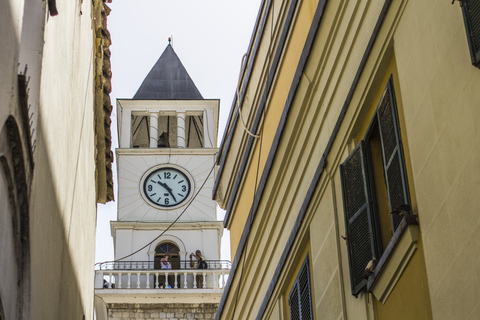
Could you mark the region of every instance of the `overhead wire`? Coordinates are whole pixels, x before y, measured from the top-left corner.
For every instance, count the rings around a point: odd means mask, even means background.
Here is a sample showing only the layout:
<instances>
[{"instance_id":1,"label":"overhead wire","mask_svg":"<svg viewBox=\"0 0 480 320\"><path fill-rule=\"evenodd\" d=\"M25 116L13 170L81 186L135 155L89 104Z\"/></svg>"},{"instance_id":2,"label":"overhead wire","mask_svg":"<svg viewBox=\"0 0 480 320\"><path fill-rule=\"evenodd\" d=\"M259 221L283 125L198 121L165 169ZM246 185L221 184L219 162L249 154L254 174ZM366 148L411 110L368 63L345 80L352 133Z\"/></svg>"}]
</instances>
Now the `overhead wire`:
<instances>
[{"instance_id":1,"label":"overhead wire","mask_svg":"<svg viewBox=\"0 0 480 320\"><path fill-rule=\"evenodd\" d=\"M239 115L244 131L251 136L255 138L259 138L260 136L253 133L248 129L244 121L241 109L240 96L239 87L240 89L241 83L241 77L243 68L245 64L245 60L247 56L246 52L242 57L240 70L236 89L236 109Z\"/></svg>"}]
</instances>

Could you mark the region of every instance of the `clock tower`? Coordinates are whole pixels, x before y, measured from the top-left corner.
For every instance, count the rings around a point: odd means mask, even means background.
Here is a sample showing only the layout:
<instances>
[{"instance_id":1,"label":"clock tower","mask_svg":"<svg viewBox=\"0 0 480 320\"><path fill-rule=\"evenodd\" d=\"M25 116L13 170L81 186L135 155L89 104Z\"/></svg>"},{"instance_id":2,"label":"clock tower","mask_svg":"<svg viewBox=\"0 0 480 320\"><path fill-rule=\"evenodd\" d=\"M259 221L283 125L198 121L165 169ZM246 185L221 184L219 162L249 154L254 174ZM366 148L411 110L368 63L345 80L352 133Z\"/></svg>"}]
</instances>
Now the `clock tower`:
<instances>
[{"instance_id":1,"label":"clock tower","mask_svg":"<svg viewBox=\"0 0 480 320\"><path fill-rule=\"evenodd\" d=\"M118 203L117 220L111 222L111 230L114 241L114 262L103 264L96 272L96 306L98 311L104 305L106 319L114 318L115 312L148 313L152 319L154 314L175 313L179 310L188 310L189 305L195 306L192 310L202 313L199 303L205 307L204 318L214 314L223 292L224 276L229 273L230 262L220 260L220 243L224 224L216 219L216 202L212 199L212 191L215 179L215 162L217 141L219 100L203 98L173 49L169 44L149 73L132 99L117 99L117 110L119 147L116 151L118 178ZM167 255L170 261L167 266L164 262ZM135 318L143 318L136 313ZM138 308L139 303L144 307Z\"/></svg>"}]
</instances>

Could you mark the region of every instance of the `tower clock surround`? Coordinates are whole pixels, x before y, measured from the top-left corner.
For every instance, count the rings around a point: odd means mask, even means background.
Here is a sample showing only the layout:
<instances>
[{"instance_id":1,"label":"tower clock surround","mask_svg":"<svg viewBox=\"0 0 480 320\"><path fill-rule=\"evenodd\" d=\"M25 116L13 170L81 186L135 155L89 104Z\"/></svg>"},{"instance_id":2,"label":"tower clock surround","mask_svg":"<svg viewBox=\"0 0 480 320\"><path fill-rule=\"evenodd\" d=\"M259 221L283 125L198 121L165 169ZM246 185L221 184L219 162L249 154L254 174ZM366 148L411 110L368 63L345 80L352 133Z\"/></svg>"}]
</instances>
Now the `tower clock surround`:
<instances>
[{"instance_id":1,"label":"tower clock surround","mask_svg":"<svg viewBox=\"0 0 480 320\"><path fill-rule=\"evenodd\" d=\"M157 165L151 168L144 173L139 184L140 193L145 202L156 209L167 210L173 210L185 205L191 200L195 186L195 181L190 173L184 168L174 164L167 163Z\"/></svg>"}]
</instances>

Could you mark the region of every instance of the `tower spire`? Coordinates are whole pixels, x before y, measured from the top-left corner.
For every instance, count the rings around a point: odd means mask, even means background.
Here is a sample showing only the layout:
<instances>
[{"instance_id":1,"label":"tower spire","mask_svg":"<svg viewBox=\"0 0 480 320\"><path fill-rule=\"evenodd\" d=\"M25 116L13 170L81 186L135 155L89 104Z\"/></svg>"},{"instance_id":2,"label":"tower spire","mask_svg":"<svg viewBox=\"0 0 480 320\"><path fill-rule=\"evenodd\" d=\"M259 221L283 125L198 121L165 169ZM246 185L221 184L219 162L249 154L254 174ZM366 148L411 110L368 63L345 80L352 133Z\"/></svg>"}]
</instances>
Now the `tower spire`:
<instances>
[{"instance_id":1,"label":"tower spire","mask_svg":"<svg viewBox=\"0 0 480 320\"><path fill-rule=\"evenodd\" d=\"M169 44L164 51L140 86L133 99L146 100L150 99L161 100L167 100L171 99L178 100L182 100L186 99L193 100L203 100L202 96L175 52L171 44L173 38L169 36Z\"/></svg>"}]
</instances>

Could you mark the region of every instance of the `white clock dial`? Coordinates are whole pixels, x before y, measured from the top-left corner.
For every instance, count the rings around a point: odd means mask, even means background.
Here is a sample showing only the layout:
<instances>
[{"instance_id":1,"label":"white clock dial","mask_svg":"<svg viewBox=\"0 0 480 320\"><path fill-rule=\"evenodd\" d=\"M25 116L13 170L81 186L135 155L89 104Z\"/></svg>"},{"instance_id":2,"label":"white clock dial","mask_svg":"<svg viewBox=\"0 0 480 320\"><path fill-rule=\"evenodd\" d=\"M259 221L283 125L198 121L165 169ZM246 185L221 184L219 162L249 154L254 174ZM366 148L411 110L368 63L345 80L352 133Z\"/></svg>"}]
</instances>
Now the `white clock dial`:
<instances>
[{"instance_id":1,"label":"white clock dial","mask_svg":"<svg viewBox=\"0 0 480 320\"><path fill-rule=\"evenodd\" d=\"M184 202L189 197L191 190L191 184L189 179L185 173L173 167L165 166L151 172L146 178L143 183L143 192L148 201L158 206L167 208L176 206Z\"/></svg>"}]
</instances>

